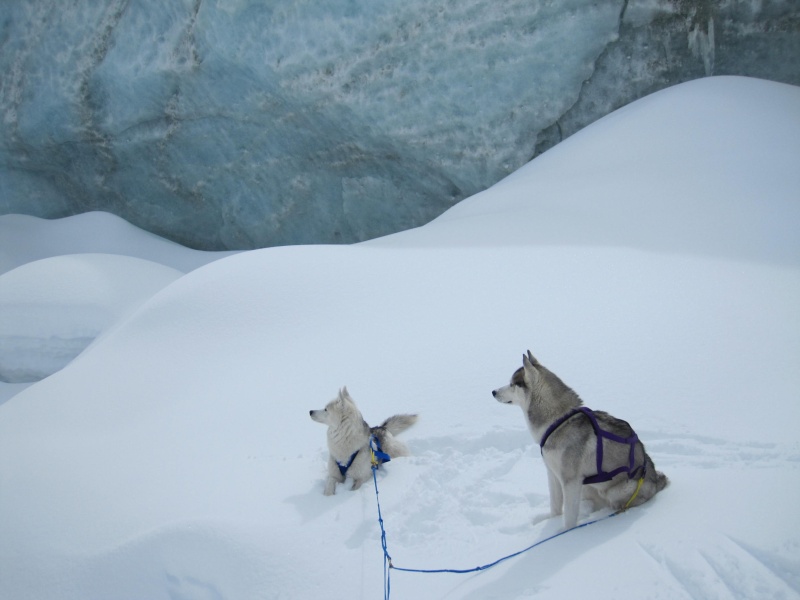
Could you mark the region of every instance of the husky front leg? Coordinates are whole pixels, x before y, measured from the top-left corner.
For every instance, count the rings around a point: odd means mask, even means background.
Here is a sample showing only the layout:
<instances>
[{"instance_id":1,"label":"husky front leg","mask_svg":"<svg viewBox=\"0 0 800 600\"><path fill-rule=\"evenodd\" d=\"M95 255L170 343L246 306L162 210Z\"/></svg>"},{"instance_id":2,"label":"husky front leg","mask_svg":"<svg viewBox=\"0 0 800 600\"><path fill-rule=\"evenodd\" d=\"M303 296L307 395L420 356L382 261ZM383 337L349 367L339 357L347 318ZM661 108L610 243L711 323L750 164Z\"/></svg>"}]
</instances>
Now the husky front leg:
<instances>
[{"instance_id":1,"label":"husky front leg","mask_svg":"<svg viewBox=\"0 0 800 600\"><path fill-rule=\"evenodd\" d=\"M576 478L563 483L564 505L564 525L565 529L569 529L574 528L577 524L581 499L582 487L583 483L580 479Z\"/></svg>"},{"instance_id":2,"label":"husky front leg","mask_svg":"<svg viewBox=\"0 0 800 600\"><path fill-rule=\"evenodd\" d=\"M550 502L550 516L555 517L561 515L563 511L563 501L564 497L561 482L552 471L548 467L547 471Z\"/></svg>"}]
</instances>

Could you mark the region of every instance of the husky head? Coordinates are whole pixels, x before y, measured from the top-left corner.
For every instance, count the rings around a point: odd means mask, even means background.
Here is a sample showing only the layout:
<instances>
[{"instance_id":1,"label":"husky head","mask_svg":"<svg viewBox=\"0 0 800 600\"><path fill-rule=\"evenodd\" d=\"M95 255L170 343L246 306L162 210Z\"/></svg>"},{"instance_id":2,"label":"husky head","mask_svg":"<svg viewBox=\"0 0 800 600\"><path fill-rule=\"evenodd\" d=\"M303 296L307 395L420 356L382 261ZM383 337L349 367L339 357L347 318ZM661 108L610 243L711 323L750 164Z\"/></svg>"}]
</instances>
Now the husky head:
<instances>
[{"instance_id":1,"label":"husky head","mask_svg":"<svg viewBox=\"0 0 800 600\"><path fill-rule=\"evenodd\" d=\"M562 407L578 406L582 403L576 393L563 383L557 376L542 365L529 351L523 357L523 365L512 376L510 384L491 392L497 401L506 404L515 404L526 410L533 404L541 404L547 410L557 410Z\"/></svg>"},{"instance_id":2,"label":"husky head","mask_svg":"<svg viewBox=\"0 0 800 600\"><path fill-rule=\"evenodd\" d=\"M363 420L360 412L348 392L345 386L339 392L337 398L329 402L323 410L310 410L309 413L312 420L328 425L330 427L335 427L339 425L344 421L356 419L359 422Z\"/></svg>"},{"instance_id":3,"label":"husky head","mask_svg":"<svg viewBox=\"0 0 800 600\"><path fill-rule=\"evenodd\" d=\"M516 370L512 376L510 384L492 391L492 394L498 402L506 404L515 404L523 408L527 408L530 403L534 386L539 379L539 375L536 369L539 364L528 349L527 355L523 355L523 366Z\"/></svg>"}]
</instances>

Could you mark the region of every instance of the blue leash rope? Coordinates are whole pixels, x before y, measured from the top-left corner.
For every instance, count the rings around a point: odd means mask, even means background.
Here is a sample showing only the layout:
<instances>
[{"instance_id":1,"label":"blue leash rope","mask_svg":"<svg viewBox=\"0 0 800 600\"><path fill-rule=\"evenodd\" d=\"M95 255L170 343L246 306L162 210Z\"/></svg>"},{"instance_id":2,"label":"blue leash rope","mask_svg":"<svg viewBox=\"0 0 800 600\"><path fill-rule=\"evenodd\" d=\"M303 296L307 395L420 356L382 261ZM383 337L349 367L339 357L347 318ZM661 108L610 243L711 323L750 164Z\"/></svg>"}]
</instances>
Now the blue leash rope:
<instances>
[{"instance_id":1,"label":"blue leash rope","mask_svg":"<svg viewBox=\"0 0 800 600\"><path fill-rule=\"evenodd\" d=\"M445 573L464 574L486 570L495 566L502 562L520 555L536 547L572 531L603 521L624 512L624 509L575 526L569 529L559 532L541 540L521 550L498 559L490 563L469 569L417 569L398 567L393 565L391 557L388 551L386 536L379 498L376 473L377 465L373 463L372 470L375 489L379 524L381 531L381 542L384 558L384 599L389 600L391 589L390 575L392 569L397 571L417 573Z\"/></svg>"},{"instance_id":2,"label":"blue leash rope","mask_svg":"<svg viewBox=\"0 0 800 600\"><path fill-rule=\"evenodd\" d=\"M390 594L390 569L393 568L391 557L388 552L387 545L386 534L380 506L379 496L376 473L378 467L373 461L372 469L373 479L375 487L378 516L378 520L381 531L381 542L383 553L383 570L384 592L384 599L389 600Z\"/></svg>"}]
</instances>

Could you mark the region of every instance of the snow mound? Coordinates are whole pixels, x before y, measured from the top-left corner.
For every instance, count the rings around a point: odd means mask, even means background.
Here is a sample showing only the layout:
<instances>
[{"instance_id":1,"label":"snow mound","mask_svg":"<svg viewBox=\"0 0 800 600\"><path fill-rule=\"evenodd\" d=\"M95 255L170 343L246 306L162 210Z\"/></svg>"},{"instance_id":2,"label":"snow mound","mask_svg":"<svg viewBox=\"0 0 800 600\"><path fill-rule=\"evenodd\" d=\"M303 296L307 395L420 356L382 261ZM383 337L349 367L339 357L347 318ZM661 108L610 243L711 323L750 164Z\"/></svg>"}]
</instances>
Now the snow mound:
<instances>
[{"instance_id":1,"label":"snow mound","mask_svg":"<svg viewBox=\"0 0 800 600\"><path fill-rule=\"evenodd\" d=\"M416 230L376 240L370 244L481 245L564 245L629 247L653 251L760 261L781 264L800 265L800 195L800 167L800 87L739 77L718 77L693 81L656 93L622 108L571 137L484 192L463 201L431 223Z\"/></svg>"},{"instance_id":2,"label":"snow mound","mask_svg":"<svg viewBox=\"0 0 800 600\"><path fill-rule=\"evenodd\" d=\"M183 275L180 271L152 262L125 256L85 254L60 256L31 262L0 276L0 382L17 383L37 381L61 369L80 353L99 335L115 322L127 315L161 289Z\"/></svg>"},{"instance_id":3,"label":"snow mound","mask_svg":"<svg viewBox=\"0 0 800 600\"><path fill-rule=\"evenodd\" d=\"M189 249L141 229L112 214L103 212L90 212L60 219L48 220L26 215L10 214L0 216L0 274L32 261L61 255L96 253L126 255L160 263L185 273L219 258L232 254L232 252L203 252Z\"/></svg>"},{"instance_id":4,"label":"snow mound","mask_svg":"<svg viewBox=\"0 0 800 600\"><path fill-rule=\"evenodd\" d=\"M560 530L560 519L535 520L548 512L547 475L519 411L496 403L490 392L508 380L527 348L580 394L587 405L629 421L672 484L653 500L621 516L578 530L478 575L457 577L392 572L392 598L794 598L800 591L800 518L796 512L800 370L800 270L791 245L764 250L720 216L732 191L728 179L747 166L761 201L750 208L754 223L774 222L781 240L789 223L798 231L796 208L785 201L785 178L763 178L773 164L797 163L798 149L756 137L746 146L719 147L718 168L708 169L704 132L665 126L655 157L703 164L703 193L664 210L659 186L689 183L638 176L638 167L659 174L658 165L633 164L627 145L668 120L684 92L692 98L685 109L705 111L711 131L744 131L728 110L706 111L731 84L724 78L668 90L669 103L655 98L598 124L599 143L588 129L548 161L576 167L576 184L552 188L546 207L540 204L548 173L533 165L428 226L378 242L348 246L287 247L240 253L180 276L116 324L66 368L31 386L0 407L0 598L51 600L161 598L375 598L383 589L383 558L373 486L324 497L325 430L308 416L346 385L371 425L399 412L420 413L420 422L402 436L413 455L388 462L377 475L389 549L397 566L413 568L468 568L513 553ZM735 105L760 96L763 104L735 114L778 131L796 127L794 102L774 111L785 89L742 79L728 102ZM601 193L627 180L626 198L648 199L663 221ZM708 246L684 234L683 223L711 223ZM653 236L631 237L619 223L639 224ZM600 171L583 155L587 152L605 164ZM562 204L575 212L551 218ZM583 505L581 521L598 516Z\"/></svg>"}]
</instances>

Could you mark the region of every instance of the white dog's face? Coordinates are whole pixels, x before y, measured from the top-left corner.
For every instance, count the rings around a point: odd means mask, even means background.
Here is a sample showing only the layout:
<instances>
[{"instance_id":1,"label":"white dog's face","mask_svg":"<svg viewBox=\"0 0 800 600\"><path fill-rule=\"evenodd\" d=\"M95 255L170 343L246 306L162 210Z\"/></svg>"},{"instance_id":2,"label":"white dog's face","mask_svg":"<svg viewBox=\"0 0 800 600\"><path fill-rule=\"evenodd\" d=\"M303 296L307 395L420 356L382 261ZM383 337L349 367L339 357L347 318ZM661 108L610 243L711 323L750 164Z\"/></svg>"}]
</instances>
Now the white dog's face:
<instances>
[{"instance_id":1,"label":"white dog's face","mask_svg":"<svg viewBox=\"0 0 800 600\"><path fill-rule=\"evenodd\" d=\"M354 403L347 392L345 387L339 394L337 398L329 402L323 410L313 410L309 411L311 419L317 422L331 426L336 426L341 422L345 414L351 413L357 410Z\"/></svg>"},{"instance_id":2,"label":"white dog's face","mask_svg":"<svg viewBox=\"0 0 800 600\"><path fill-rule=\"evenodd\" d=\"M340 408L341 402L338 398L328 403L324 409L320 410L311 410L310 415L311 419L322 424L330 425L341 420L341 412Z\"/></svg>"}]
</instances>

